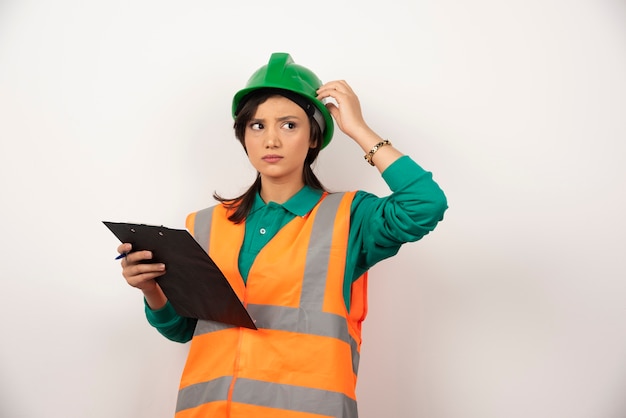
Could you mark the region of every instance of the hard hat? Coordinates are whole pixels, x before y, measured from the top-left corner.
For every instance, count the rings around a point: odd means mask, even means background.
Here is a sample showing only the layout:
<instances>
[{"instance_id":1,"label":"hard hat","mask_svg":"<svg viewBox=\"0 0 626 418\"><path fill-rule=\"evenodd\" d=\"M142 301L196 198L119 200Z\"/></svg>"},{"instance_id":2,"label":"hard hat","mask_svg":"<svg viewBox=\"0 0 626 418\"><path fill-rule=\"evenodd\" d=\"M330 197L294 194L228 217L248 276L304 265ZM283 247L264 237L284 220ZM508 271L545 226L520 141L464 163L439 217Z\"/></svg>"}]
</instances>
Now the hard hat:
<instances>
[{"instance_id":1,"label":"hard hat","mask_svg":"<svg viewBox=\"0 0 626 418\"><path fill-rule=\"evenodd\" d=\"M310 70L302 66L295 64L291 56L287 53L273 53L268 63L257 70L248 81L245 88L235 94L232 105L232 114L234 118L245 102L248 94L260 89L276 89L286 91L284 95L303 107L307 114L315 119L323 132L322 148L326 147L332 138L334 127L333 120L327 108L317 97L316 91L322 84L319 78ZM288 93L292 92L305 98L313 104L315 108L308 109L298 97Z\"/></svg>"}]
</instances>

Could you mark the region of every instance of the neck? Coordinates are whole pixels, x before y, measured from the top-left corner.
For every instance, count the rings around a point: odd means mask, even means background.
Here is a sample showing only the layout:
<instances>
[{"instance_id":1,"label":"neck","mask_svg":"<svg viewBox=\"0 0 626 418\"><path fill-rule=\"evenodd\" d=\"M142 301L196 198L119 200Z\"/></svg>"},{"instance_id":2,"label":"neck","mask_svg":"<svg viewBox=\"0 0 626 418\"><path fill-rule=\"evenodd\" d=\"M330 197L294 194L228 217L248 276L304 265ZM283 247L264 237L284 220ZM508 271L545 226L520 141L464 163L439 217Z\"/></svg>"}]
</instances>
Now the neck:
<instances>
[{"instance_id":1,"label":"neck","mask_svg":"<svg viewBox=\"0 0 626 418\"><path fill-rule=\"evenodd\" d=\"M288 183L273 182L262 178L261 181L261 188L260 195L265 203L274 202L279 204L283 204L301 190L304 185L303 181Z\"/></svg>"}]
</instances>

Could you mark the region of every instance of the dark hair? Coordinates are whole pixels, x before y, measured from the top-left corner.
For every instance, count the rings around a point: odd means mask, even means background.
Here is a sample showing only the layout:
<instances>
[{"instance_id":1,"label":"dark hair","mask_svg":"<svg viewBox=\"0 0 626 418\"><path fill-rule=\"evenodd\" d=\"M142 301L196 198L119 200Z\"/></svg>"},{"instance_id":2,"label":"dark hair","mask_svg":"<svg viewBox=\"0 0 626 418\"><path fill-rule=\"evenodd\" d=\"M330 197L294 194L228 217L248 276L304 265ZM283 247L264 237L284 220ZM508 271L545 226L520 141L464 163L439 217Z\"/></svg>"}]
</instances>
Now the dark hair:
<instances>
[{"instance_id":1,"label":"dark hair","mask_svg":"<svg viewBox=\"0 0 626 418\"><path fill-rule=\"evenodd\" d=\"M230 213L228 219L235 223L241 223L246 219L251 209L256 195L261 191L261 180L260 173L257 172L256 178L253 184L241 195L232 199L224 198L214 192L213 197L220 202L223 203ZM252 93L238 112L235 119L234 125L235 137L239 140L245 151L245 133L247 125L254 116L259 105L265 102L269 98L278 95L275 91L262 91ZM318 190L325 190L323 185L314 173L311 166L317 158L322 146L323 135L320 127L313 118L309 115L310 133L310 138L311 142L315 142L315 147L310 148L305 159L302 176L305 185Z\"/></svg>"}]
</instances>

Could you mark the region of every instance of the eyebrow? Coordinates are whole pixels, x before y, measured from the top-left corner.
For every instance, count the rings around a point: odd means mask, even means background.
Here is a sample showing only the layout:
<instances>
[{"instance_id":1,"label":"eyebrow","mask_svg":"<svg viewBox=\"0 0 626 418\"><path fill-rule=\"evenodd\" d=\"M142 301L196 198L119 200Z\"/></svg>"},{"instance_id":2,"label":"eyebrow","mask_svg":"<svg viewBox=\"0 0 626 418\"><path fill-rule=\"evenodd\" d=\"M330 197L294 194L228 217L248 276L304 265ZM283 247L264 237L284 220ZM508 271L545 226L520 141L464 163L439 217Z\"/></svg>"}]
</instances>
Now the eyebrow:
<instances>
[{"instance_id":1,"label":"eyebrow","mask_svg":"<svg viewBox=\"0 0 626 418\"><path fill-rule=\"evenodd\" d=\"M283 116L276 119L278 121L285 121L290 119L294 119L301 120L301 118L297 116L289 115L285 115L287 116ZM265 122L265 119L261 118L253 118L252 117L251 122Z\"/></svg>"}]
</instances>

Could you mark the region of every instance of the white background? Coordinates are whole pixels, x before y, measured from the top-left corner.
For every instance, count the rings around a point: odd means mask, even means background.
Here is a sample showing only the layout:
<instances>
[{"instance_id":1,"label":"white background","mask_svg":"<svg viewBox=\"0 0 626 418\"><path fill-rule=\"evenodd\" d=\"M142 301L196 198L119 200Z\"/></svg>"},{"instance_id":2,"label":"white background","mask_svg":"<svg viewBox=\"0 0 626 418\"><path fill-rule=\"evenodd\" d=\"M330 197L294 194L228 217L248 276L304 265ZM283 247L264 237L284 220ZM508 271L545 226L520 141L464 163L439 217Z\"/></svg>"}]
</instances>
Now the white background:
<instances>
[{"instance_id":1,"label":"white background","mask_svg":"<svg viewBox=\"0 0 626 418\"><path fill-rule=\"evenodd\" d=\"M432 173L449 198L447 217L432 234L372 269L370 277L370 315L365 325L359 388L360 417L497 418L617 418L626 416L626 276L624 264L626 221L626 4L620 0L443 0L389 1L368 5L360 1L71 1L0 1L0 211L2 247L0 269L0 417L101 417L156 418L172 416L178 382L188 346L167 341L146 324L140 292L126 285L115 258L116 239L100 221L132 221L182 227L187 213L212 204L212 191L231 196L247 187L255 176L231 130L230 103L232 96L275 50L291 53L296 62L313 69L322 80L347 79L359 95L367 122ZM364 162L360 148L339 132L318 161L317 171L329 189L365 189L383 196L388 191L376 171Z\"/></svg>"}]
</instances>

